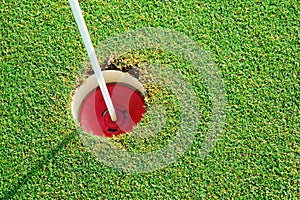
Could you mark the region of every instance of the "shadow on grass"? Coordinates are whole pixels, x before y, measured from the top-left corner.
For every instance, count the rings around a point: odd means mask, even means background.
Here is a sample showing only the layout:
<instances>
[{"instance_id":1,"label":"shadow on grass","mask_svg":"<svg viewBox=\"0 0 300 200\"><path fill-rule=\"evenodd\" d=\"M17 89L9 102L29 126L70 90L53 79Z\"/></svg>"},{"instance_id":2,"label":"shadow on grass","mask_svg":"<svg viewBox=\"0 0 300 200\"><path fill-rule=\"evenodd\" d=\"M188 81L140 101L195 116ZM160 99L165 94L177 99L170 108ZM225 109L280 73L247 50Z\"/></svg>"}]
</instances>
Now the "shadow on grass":
<instances>
[{"instance_id":1,"label":"shadow on grass","mask_svg":"<svg viewBox=\"0 0 300 200\"><path fill-rule=\"evenodd\" d=\"M37 162L35 166L33 167L32 168L30 172L29 172L18 180L15 185L10 188L5 192L4 191L4 195L2 199L12 199L22 186L27 183L27 181L31 179L34 174L35 174L46 164L60 151L67 146L69 142L77 136L77 132L75 131L74 130L71 134L67 135L59 145L54 149L48 153L43 157L45 158L38 162ZM0 198L1 200L1 196Z\"/></svg>"}]
</instances>

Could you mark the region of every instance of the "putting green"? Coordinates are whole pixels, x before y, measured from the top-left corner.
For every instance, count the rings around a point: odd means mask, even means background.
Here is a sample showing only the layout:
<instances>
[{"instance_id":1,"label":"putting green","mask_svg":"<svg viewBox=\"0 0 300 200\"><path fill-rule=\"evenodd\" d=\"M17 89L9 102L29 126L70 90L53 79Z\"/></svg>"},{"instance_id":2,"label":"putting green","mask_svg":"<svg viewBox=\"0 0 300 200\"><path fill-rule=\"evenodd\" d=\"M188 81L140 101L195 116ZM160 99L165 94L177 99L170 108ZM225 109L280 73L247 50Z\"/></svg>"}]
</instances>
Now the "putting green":
<instances>
[{"instance_id":1,"label":"putting green","mask_svg":"<svg viewBox=\"0 0 300 200\"><path fill-rule=\"evenodd\" d=\"M228 108L224 131L211 153L204 158L199 158L198 152L210 117L210 104L207 92L200 75L193 73L192 67L182 59L168 53L156 51L140 52L121 59L120 63L126 65L138 64L147 61L158 61L179 71L191 82L199 80L193 87L198 98L202 116L198 135L191 148L176 162L162 169L150 173L130 174L113 169L98 161L83 145L79 137L71 115L70 107L71 95L83 62L86 58L86 53L68 3L67 1L6 1L1 3L0 10L0 179L0 199L18 198L23 199L78 198L165 199L184 198L199 199L247 198L296 199L300 198L300 176L299 172L300 158L300 141L299 130L300 118L299 57L300 35L299 31L300 5L297 1L277 1L227 2L213 1L205 2L183 1L89 1L80 2L94 45L98 45L107 38L122 32L143 27L163 27L183 33L195 41L214 56L214 62L222 74L227 96ZM171 114L164 134L168 134L176 123L176 117ZM158 138L151 144L151 148L163 146L171 135L165 135L166 140L162 141ZM129 138L122 138L116 143L128 142ZM165 103L172 109L177 110L169 104Z\"/></svg>"}]
</instances>

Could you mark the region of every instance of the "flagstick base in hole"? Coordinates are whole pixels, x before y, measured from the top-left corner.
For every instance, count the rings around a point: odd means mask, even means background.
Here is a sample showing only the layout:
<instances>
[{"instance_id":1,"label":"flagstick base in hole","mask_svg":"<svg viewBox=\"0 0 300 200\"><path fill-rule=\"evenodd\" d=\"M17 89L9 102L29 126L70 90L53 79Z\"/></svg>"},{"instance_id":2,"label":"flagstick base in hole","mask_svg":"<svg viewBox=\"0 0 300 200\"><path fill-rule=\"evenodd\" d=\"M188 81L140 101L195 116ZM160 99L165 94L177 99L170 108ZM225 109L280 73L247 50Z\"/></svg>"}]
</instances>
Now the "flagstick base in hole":
<instances>
[{"instance_id":1,"label":"flagstick base in hole","mask_svg":"<svg viewBox=\"0 0 300 200\"><path fill-rule=\"evenodd\" d=\"M104 71L103 74L109 93L115 106L117 121L112 121L108 113L102 94L99 89L95 75L90 76L80 87L76 89L73 98L71 108L72 106L72 112L74 119L78 122L85 132L92 133L93 135L109 137L131 131L134 126L141 120L146 111L144 99L145 91L142 84L136 79L129 74L114 70L107 71Z\"/></svg>"}]
</instances>

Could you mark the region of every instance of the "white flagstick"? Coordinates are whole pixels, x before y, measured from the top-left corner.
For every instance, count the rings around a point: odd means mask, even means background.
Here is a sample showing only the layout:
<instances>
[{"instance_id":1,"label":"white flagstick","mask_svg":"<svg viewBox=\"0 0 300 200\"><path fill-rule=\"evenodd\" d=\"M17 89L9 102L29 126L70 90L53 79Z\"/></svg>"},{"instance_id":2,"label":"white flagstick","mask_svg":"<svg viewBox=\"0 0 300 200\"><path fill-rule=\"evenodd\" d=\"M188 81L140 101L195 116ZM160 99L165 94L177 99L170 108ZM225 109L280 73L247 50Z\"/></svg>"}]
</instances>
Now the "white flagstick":
<instances>
[{"instance_id":1,"label":"white flagstick","mask_svg":"<svg viewBox=\"0 0 300 200\"><path fill-rule=\"evenodd\" d=\"M76 21L84 43L86 49L94 71L96 75L100 89L104 98L108 111L113 122L117 120L117 118L114 107L113 106L112 101L109 95L107 87L100 68L95 52L95 51L90 38L85 22L78 2L77 0L69 0L70 5Z\"/></svg>"}]
</instances>

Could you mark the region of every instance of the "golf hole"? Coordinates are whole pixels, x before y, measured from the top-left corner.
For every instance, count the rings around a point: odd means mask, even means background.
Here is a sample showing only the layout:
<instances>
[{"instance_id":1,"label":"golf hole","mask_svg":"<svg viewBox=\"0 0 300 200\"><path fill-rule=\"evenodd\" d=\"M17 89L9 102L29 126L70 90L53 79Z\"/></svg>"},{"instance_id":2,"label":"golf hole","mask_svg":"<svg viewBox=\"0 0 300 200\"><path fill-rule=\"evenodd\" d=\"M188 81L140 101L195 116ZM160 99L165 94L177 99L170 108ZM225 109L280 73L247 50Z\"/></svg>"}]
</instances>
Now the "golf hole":
<instances>
[{"instance_id":1,"label":"golf hole","mask_svg":"<svg viewBox=\"0 0 300 200\"><path fill-rule=\"evenodd\" d=\"M102 72L117 115L117 121L112 121L111 119L101 92L95 74L88 77L85 82L76 89L74 93L71 105L72 113L74 119L82 128L86 132L99 136L112 137L124 133L132 131L132 129L143 117L146 111L145 100L144 102L145 91L144 87L138 80L127 73L124 73L120 71L112 70L107 70Z\"/></svg>"}]
</instances>

